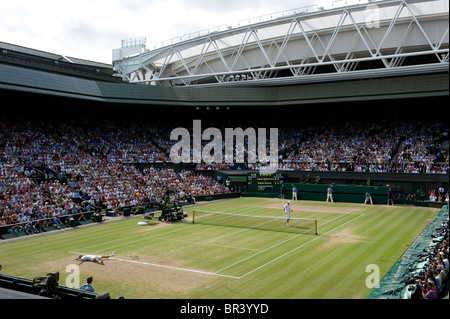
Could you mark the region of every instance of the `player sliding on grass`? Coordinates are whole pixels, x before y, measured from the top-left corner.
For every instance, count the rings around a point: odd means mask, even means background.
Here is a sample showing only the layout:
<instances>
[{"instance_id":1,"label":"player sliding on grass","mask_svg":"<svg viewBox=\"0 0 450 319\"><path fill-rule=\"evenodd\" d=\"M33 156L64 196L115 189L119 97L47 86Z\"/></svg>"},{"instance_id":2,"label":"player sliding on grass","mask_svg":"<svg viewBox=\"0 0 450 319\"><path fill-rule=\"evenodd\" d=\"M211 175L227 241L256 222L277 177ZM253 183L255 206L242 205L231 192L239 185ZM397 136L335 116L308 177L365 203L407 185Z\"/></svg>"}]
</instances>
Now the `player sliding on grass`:
<instances>
[{"instance_id":1,"label":"player sliding on grass","mask_svg":"<svg viewBox=\"0 0 450 319\"><path fill-rule=\"evenodd\" d=\"M290 216L291 218L290 214L291 212L290 201L288 201L284 206L284 213L286 216L286 220L284 221L284 225L285 225L289 226Z\"/></svg>"},{"instance_id":2,"label":"player sliding on grass","mask_svg":"<svg viewBox=\"0 0 450 319\"><path fill-rule=\"evenodd\" d=\"M113 251L111 255L83 255L81 254L75 259L81 261L82 263L85 261L89 261L96 262L103 265L103 259L104 259L115 256Z\"/></svg>"}]
</instances>

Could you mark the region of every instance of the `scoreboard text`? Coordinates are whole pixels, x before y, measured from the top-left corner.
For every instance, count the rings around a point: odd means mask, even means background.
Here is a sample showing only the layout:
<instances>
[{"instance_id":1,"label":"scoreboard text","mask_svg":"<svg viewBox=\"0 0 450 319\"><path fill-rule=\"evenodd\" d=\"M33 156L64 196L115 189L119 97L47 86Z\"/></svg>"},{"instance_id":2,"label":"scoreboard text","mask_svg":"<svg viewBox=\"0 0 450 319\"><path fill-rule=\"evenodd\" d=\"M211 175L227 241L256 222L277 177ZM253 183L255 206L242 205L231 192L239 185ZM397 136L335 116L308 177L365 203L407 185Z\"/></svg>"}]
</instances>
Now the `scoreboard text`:
<instances>
[{"instance_id":1,"label":"scoreboard text","mask_svg":"<svg viewBox=\"0 0 450 319\"><path fill-rule=\"evenodd\" d=\"M266 174L257 172L253 172L248 174L247 179L248 177L248 192L265 192L272 193L279 192L281 184L283 183L284 178L282 173L278 173Z\"/></svg>"}]
</instances>

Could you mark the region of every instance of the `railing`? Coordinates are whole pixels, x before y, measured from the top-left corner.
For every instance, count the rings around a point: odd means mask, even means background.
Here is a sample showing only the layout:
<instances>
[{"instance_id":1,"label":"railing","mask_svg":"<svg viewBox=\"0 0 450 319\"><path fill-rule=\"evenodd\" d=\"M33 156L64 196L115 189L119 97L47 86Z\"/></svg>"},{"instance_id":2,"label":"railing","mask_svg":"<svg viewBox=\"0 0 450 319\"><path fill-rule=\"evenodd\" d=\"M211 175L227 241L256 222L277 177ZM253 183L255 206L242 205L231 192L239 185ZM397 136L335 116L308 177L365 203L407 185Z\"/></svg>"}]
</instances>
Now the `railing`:
<instances>
[{"instance_id":1,"label":"railing","mask_svg":"<svg viewBox=\"0 0 450 319\"><path fill-rule=\"evenodd\" d=\"M230 27L225 24L214 27L194 32L172 38L168 40L162 41L155 44L154 45L154 49L162 48L162 47L175 44L178 43L196 38L218 32L229 30L232 27Z\"/></svg>"},{"instance_id":2,"label":"railing","mask_svg":"<svg viewBox=\"0 0 450 319\"><path fill-rule=\"evenodd\" d=\"M51 227L55 227L57 226L53 223L54 217L49 217L51 218L35 219L24 222L8 224L9 225L0 226L0 236L7 234L11 228L23 228L27 225L34 225L43 221L47 223L51 222L52 226ZM73 217L74 222L77 222L83 214L85 219L92 219L93 215L94 215L95 211L90 211L88 212L84 212L66 215L62 216L57 216L65 227L66 226L67 218ZM49 226L43 228L47 231L45 228L48 228ZM75 226L75 223L74 224L71 226ZM24 232L23 230L19 232Z\"/></svg>"},{"instance_id":3,"label":"railing","mask_svg":"<svg viewBox=\"0 0 450 319\"><path fill-rule=\"evenodd\" d=\"M33 280L25 278L13 276L2 274L0 274L0 287L25 293L34 295L38 295L41 289L41 288L33 286ZM96 293L78 289L58 285L55 294L57 295L62 299L94 299L98 294Z\"/></svg>"},{"instance_id":4,"label":"railing","mask_svg":"<svg viewBox=\"0 0 450 319\"><path fill-rule=\"evenodd\" d=\"M326 8L317 4L305 6L293 9L285 10L250 18L238 20L237 27L241 27L258 23L265 22L296 15L324 11L322 10L352 5L357 5L365 3L372 3L380 0L334 0L332 3L330 8ZM226 24L217 26L179 36L171 38L171 39L159 42L154 45L153 49L156 49L171 45L214 33L233 29L233 27Z\"/></svg>"}]
</instances>

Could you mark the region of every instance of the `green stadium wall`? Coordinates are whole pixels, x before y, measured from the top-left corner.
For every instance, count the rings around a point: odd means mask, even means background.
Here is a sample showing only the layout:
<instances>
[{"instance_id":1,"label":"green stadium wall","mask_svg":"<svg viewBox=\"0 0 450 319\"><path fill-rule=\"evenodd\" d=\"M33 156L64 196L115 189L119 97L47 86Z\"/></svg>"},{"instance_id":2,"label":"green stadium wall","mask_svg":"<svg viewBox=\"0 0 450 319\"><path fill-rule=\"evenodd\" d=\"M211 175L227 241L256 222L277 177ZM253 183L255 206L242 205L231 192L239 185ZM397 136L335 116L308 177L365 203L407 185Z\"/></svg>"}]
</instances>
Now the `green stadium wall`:
<instances>
[{"instance_id":1,"label":"green stadium wall","mask_svg":"<svg viewBox=\"0 0 450 319\"><path fill-rule=\"evenodd\" d=\"M343 185L333 185L333 198L335 202L365 203L365 193L368 192L372 195L373 204L387 204L387 194L390 187L378 186ZM327 196L327 189L329 185L323 184L301 184L283 183L285 190L285 199L292 199L292 189L294 184L298 190L298 200L325 201ZM250 192L244 196L247 196L274 198L280 198L281 192L276 188L274 193L254 192Z\"/></svg>"},{"instance_id":2,"label":"green stadium wall","mask_svg":"<svg viewBox=\"0 0 450 319\"><path fill-rule=\"evenodd\" d=\"M370 193L372 198L373 204L386 204L389 187L379 186L341 185L332 185L333 193L333 201L339 202L364 203L366 191ZM284 183L285 189L286 189L285 198L292 198L292 187L295 185L298 190L298 200L306 200L325 201L327 197L327 190L329 185L324 184L292 184Z\"/></svg>"}]
</instances>

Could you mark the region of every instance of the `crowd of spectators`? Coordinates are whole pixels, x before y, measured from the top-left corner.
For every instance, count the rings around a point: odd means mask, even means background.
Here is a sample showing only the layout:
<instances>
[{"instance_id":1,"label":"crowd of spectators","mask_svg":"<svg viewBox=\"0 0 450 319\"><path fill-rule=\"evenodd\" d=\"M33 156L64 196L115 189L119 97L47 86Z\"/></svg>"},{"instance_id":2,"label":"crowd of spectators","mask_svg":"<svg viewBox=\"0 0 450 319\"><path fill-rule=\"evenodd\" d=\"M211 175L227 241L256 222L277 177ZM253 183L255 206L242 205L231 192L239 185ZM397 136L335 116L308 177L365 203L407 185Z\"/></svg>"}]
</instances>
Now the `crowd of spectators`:
<instances>
[{"instance_id":1,"label":"crowd of spectators","mask_svg":"<svg viewBox=\"0 0 450 319\"><path fill-rule=\"evenodd\" d=\"M380 124L364 125L357 122L342 125L326 126L318 128L312 127L304 131L289 131L284 134L290 138L281 140L286 144L281 145L284 155L280 162L283 169L289 169L319 171L345 171L368 172L410 173L431 173L448 174L448 166L449 158L448 153L441 151L442 147L441 143L443 139L448 139L445 127L441 124L437 124L422 126L409 123L388 122ZM409 158L405 154L410 154Z\"/></svg>"},{"instance_id":2,"label":"crowd of spectators","mask_svg":"<svg viewBox=\"0 0 450 319\"><path fill-rule=\"evenodd\" d=\"M420 289L420 293L419 298L428 299L437 299L441 298L445 295L448 295L448 284L449 262L448 255L449 257L449 245L448 222L448 218L446 223L441 230L440 228L441 234L434 237L433 242L436 244L424 253L429 259L429 260L424 267L424 269L420 274L415 276L417 284Z\"/></svg>"},{"instance_id":3,"label":"crowd of spectators","mask_svg":"<svg viewBox=\"0 0 450 319\"><path fill-rule=\"evenodd\" d=\"M229 192L229 187L197 172L204 170L225 169L259 169L260 165L251 163L199 163L196 172L190 170L178 171L168 168L160 169L153 167L139 169L131 163L159 163L170 162L170 149L176 141L170 141L170 133L177 125L172 126L150 123L79 117L60 119L19 115L13 119L4 116L0 121L0 225L19 224L29 232L40 231L49 225L59 225L58 217L84 212L99 204L116 211L118 207L137 204L144 201L156 202L162 200L172 188L177 199ZM328 123L321 125L304 125L279 128L278 168L288 170L301 170L395 172L448 174L448 154L442 151L441 142L448 138L445 125L437 123L430 124L405 122L367 123L352 121L344 124Z\"/></svg>"},{"instance_id":4,"label":"crowd of spectators","mask_svg":"<svg viewBox=\"0 0 450 319\"><path fill-rule=\"evenodd\" d=\"M152 130L137 132L137 128L133 126L124 127L116 131L108 124L97 126L93 128L69 122L36 124L30 121L18 121L14 122L0 122L0 226L11 225L10 231L22 231L33 233L44 231L47 227L60 225L60 217L75 213L78 218L84 218L82 213L100 206L116 212L121 207L145 202L162 202L170 189L177 200L204 195L223 193L230 191L226 187L211 178L187 170L179 171L168 168L159 169L151 167L142 170L128 163L141 162L156 162L162 159L160 150L151 141Z\"/></svg>"},{"instance_id":5,"label":"crowd of spectators","mask_svg":"<svg viewBox=\"0 0 450 319\"><path fill-rule=\"evenodd\" d=\"M360 122L347 122L349 123L318 126L310 126L302 128L279 128L279 141L278 168L285 170L320 171L384 172L393 173L419 173L448 174L449 160L449 153L442 150L442 141L448 138L445 126L439 123L429 124L400 123L396 122L374 123L370 125ZM222 169L259 169L261 165L257 163L230 163L199 163L196 168L201 170Z\"/></svg>"},{"instance_id":6,"label":"crowd of spectators","mask_svg":"<svg viewBox=\"0 0 450 319\"><path fill-rule=\"evenodd\" d=\"M449 204L449 191L444 188L442 186L437 189L431 189L427 191L429 192L424 191L422 187L421 188L417 188L415 192L411 193L406 196L406 200L417 201L441 202L446 202L444 203Z\"/></svg>"},{"instance_id":7,"label":"crowd of spectators","mask_svg":"<svg viewBox=\"0 0 450 319\"><path fill-rule=\"evenodd\" d=\"M368 126L364 123L356 122L349 123L299 128L280 128L278 144L279 150L277 167L282 170L327 171L386 172L391 173L417 173L448 174L449 158L449 153L442 148L442 140L449 140L444 125L437 123L424 125L408 123L374 123ZM197 163L197 170L234 169L259 169L270 164L262 165L258 163L226 163L222 160L222 163ZM165 154L169 154L171 146L177 141L159 142ZM244 150L247 159L247 143ZM202 141L204 145L210 141ZM226 151L222 149L222 155Z\"/></svg>"}]
</instances>

